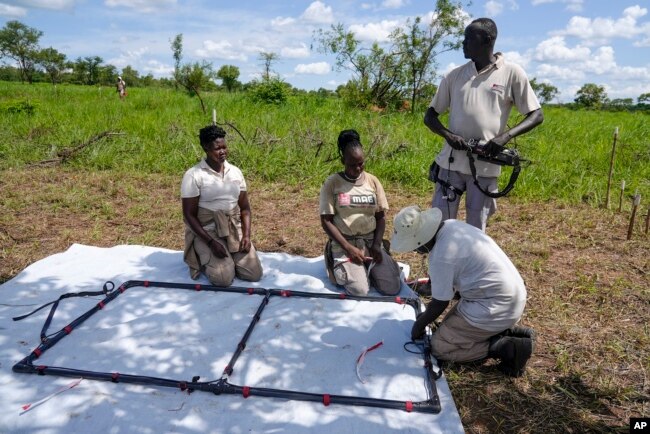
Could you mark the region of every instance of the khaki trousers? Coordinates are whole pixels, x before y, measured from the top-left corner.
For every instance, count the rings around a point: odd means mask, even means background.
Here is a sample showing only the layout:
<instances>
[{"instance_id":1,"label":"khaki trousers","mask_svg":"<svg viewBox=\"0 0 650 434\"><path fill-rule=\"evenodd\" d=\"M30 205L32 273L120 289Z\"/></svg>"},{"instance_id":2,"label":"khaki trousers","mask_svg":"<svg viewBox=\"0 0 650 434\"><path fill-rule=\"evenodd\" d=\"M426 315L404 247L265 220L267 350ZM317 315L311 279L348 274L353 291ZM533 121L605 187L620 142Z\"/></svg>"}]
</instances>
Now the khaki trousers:
<instances>
[{"instance_id":1,"label":"khaki trousers","mask_svg":"<svg viewBox=\"0 0 650 434\"><path fill-rule=\"evenodd\" d=\"M219 258L214 255L208 245L199 237L195 237L193 242L194 250L200 262L201 268L213 285L218 286L230 286L235 277L247 281L259 281L263 273L261 263L253 245L248 253L234 252L235 253L228 252L228 256L224 258ZM211 233L217 242L218 242L228 251L226 240L215 236L217 235Z\"/></svg>"},{"instance_id":2,"label":"khaki trousers","mask_svg":"<svg viewBox=\"0 0 650 434\"><path fill-rule=\"evenodd\" d=\"M337 259L345 260L347 257L345 252L337 243L332 242L331 254L333 261L333 272L335 283L344 287L348 294L358 296L367 296L371 285L382 295L395 295L400 292L401 286L400 271L399 267L393 258L382 247L382 262L378 264L366 263L362 265L349 262L337 261ZM363 251L365 256L370 256L370 247L373 240L371 239L356 238L352 240L347 240Z\"/></svg>"},{"instance_id":3,"label":"khaki trousers","mask_svg":"<svg viewBox=\"0 0 650 434\"><path fill-rule=\"evenodd\" d=\"M489 339L493 336L498 334L498 332L482 330L469 324L457 311L457 303L449 312L432 336L430 340L432 349L432 353L437 359L460 362L469 362L483 359L488 356L489 344Z\"/></svg>"}]
</instances>

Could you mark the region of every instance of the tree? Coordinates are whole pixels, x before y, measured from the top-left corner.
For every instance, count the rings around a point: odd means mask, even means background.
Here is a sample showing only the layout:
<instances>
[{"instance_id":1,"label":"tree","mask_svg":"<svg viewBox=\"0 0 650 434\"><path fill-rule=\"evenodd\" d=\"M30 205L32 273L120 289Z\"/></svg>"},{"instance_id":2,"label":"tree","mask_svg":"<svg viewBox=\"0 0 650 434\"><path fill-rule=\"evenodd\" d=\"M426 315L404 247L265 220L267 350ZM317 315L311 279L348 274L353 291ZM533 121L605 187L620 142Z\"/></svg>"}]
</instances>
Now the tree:
<instances>
[{"instance_id":1,"label":"tree","mask_svg":"<svg viewBox=\"0 0 650 434\"><path fill-rule=\"evenodd\" d=\"M8 21L4 28L0 29L0 57L8 57L16 61L18 65L22 83L26 80L31 84L39 51L38 42L43 33L42 31L27 26L17 21Z\"/></svg>"},{"instance_id":2,"label":"tree","mask_svg":"<svg viewBox=\"0 0 650 434\"><path fill-rule=\"evenodd\" d=\"M122 69L121 76L128 86L135 87L139 86L141 80L138 71L134 69L129 65L128 65Z\"/></svg>"},{"instance_id":3,"label":"tree","mask_svg":"<svg viewBox=\"0 0 650 434\"><path fill-rule=\"evenodd\" d=\"M216 72L216 77L222 80L223 85L230 93L237 88L242 84L237 80L240 74L239 68L235 66L231 65L224 65Z\"/></svg>"},{"instance_id":4,"label":"tree","mask_svg":"<svg viewBox=\"0 0 650 434\"><path fill-rule=\"evenodd\" d=\"M541 82L537 82L537 78L532 78L530 81L531 86L537 96L540 100L541 104L546 104L551 101L559 94L559 90L554 86L550 84Z\"/></svg>"},{"instance_id":5,"label":"tree","mask_svg":"<svg viewBox=\"0 0 650 434\"><path fill-rule=\"evenodd\" d=\"M461 39L464 33L464 21L461 13L462 5L448 0L437 0L436 5L436 12L428 23L422 23L422 17L416 17L413 21L407 20L406 27L396 29L390 36L400 57L400 61L404 66L411 103L411 111L414 112L416 106L417 98L425 84L433 81L435 77L436 56L444 52L461 48Z\"/></svg>"},{"instance_id":6,"label":"tree","mask_svg":"<svg viewBox=\"0 0 650 434\"><path fill-rule=\"evenodd\" d=\"M37 62L45 71L49 77L52 84L60 83L61 74L67 65L66 55L57 51L56 49L50 47L39 51L37 58Z\"/></svg>"},{"instance_id":7,"label":"tree","mask_svg":"<svg viewBox=\"0 0 650 434\"><path fill-rule=\"evenodd\" d=\"M262 60L264 64L264 70L262 79L269 80L271 72L271 67L273 62L279 59L278 54L273 52L260 52L260 60Z\"/></svg>"},{"instance_id":8,"label":"tree","mask_svg":"<svg viewBox=\"0 0 650 434\"><path fill-rule=\"evenodd\" d=\"M189 64L181 64L183 44L182 43L182 34L178 34L174 39L171 44L173 55L175 62L175 67L174 78L177 83L188 91L192 95L196 95L199 99L204 115L206 112L206 108L200 93L204 88L209 87L212 79L216 77L212 68L212 64L206 61Z\"/></svg>"},{"instance_id":9,"label":"tree","mask_svg":"<svg viewBox=\"0 0 650 434\"><path fill-rule=\"evenodd\" d=\"M608 101L607 95L604 87L591 83L586 83L577 92L576 97L574 100L576 104L589 108L599 108Z\"/></svg>"},{"instance_id":10,"label":"tree","mask_svg":"<svg viewBox=\"0 0 650 434\"><path fill-rule=\"evenodd\" d=\"M650 102L650 93L644 93L639 96L637 101L640 105L642 103L646 103Z\"/></svg>"},{"instance_id":11,"label":"tree","mask_svg":"<svg viewBox=\"0 0 650 434\"><path fill-rule=\"evenodd\" d=\"M395 100L401 100L402 92L402 86L405 81L405 77L397 56L392 53L388 53L375 42L371 47L363 47L360 40L356 39L353 32L346 31L341 23L331 26L329 31L318 30L315 35L319 43L318 50L323 53L336 55L336 70L347 69L353 73L353 77L339 92L351 105L361 106L376 105L380 107L385 107Z\"/></svg>"}]
</instances>

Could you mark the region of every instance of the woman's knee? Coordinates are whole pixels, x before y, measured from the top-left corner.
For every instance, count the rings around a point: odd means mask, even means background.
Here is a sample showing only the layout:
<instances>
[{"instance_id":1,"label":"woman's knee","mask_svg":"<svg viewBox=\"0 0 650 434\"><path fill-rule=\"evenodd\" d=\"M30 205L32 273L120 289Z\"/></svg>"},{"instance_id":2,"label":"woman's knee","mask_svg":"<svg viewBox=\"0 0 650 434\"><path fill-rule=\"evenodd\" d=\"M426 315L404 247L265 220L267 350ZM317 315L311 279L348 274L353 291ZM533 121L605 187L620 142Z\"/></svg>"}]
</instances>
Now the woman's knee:
<instances>
[{"instance_id":1,"label":"woman's knee","mask_svg":"<svg viewBox=\"0 0 650 434\"><path fill-rule=\"evenodd\" d=\"M223 263L217 264L211 264L207 265L205 269L205 273L208 278L213 285L218 286L230 286L234 280L235 274L235 269L234 262L230 261L223 261Z\"/></svg>"}]
</instances>

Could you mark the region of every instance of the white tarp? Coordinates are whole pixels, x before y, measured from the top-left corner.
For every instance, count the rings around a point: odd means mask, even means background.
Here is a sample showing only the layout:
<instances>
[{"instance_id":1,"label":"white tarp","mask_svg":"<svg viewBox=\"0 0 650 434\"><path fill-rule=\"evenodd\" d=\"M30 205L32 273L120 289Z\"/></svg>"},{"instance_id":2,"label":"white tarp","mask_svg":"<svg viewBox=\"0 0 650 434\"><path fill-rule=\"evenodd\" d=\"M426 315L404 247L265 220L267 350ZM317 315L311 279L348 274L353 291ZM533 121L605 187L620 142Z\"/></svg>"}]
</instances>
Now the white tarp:
<instances>
[{"instance_id":1,"label":"white tarp","mask_svg":"<svg viewBox=\"0 0 650 434\"><path fill-rule=\"evenodd\" d=\"M118 246L106 249L74 244L65 252L37 261L0 288L0 433L150 433L173 432L193 433L302 432L344 433L377 432L464 432L444 375L436 382L442 410L438 415L388 409L317 403L254 396L218 395L199 391L189 394L178 389L85 380L24 413L22 405L35 402L72 383L75 379L13 373L11 367L38 346L41 328L49 311L49 307L17 323L11 319L69 292L97 291L109 280L118 285L129 280L196 283L190 279L181 252L142 246ZM422 357L405 352L403 346L408 340L414 316L412 307L391 303L272 296L237 363L228 382L242 386L296 390L304 392L416 401L427 399ZM135 287L124 292L42 355L34 364L107 372L118 372L190 381L197 374L204 381L219 379L261 301L261 296L172 289ZM236 281L234 285L316 292L337 292L325 275L323 258L307 258L278 253L260 253L265 273L262 281L252 284ZM60 303L48 333L56 332L97 303L102 297L65 299ZM355 362L363 349L382 341L383 345L367 355L357 377ZM401 296L413 296L404 286ZM197 283L210 284L203 276Z\"/></svg>"}]
</instances>

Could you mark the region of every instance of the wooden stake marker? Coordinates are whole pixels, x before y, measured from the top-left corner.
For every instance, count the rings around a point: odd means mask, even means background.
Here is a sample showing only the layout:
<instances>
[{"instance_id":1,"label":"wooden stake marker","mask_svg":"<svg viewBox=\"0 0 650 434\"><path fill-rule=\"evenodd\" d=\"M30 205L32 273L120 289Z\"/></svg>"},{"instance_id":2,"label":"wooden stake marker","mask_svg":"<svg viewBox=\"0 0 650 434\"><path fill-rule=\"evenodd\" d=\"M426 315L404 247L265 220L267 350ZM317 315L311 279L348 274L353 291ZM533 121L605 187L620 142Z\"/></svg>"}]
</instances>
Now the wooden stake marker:
<instances>
[{"instance_id":1,"label":"wooden stake marker","mask_svg":"<svg viewBox=\"0 0 650 434\"><path fill-rule=\"evenodd\" d=\"M640 193L639 195L637 191L633 198L633 205L632 212L628 229L627 240L630 240L632 236L636 214L638 207L640 204L641 198Z\"/></svg>"}]
</instances>

